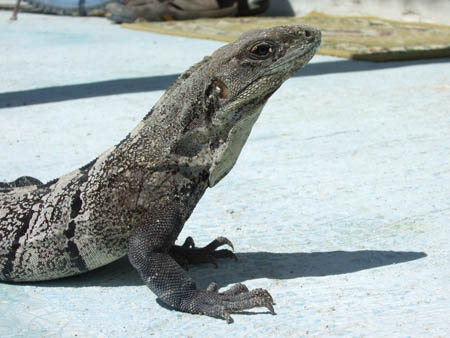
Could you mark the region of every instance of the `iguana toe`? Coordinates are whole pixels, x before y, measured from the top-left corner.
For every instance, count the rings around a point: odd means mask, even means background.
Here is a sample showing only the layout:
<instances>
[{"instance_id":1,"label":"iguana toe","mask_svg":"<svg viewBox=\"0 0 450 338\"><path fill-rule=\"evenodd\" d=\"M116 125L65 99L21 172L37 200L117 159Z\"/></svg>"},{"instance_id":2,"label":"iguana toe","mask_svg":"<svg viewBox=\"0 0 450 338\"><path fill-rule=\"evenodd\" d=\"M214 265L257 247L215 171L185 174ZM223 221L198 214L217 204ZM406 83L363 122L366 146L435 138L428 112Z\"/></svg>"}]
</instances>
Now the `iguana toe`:
<instances>
[{"instance_id":1,"label":"iguana toe","mask_svg":"<svg viewBox=\"0 0 450 338\"><path fill-rule=\"evenodd\" d=\"M196 309L200 313L215 317L224 318L227 323L232 323L231 313L237 313L246 310L258 307L265 307L273 314L275 314L274 307L273 308L274 302L272 297L266 289L255 289L250 291L242 284L237 284L225 292L219 293L216 289L217 285L213 284L215 287L208 287L208 289L203 291L199 291L198 295L192 299L191 307Z\"/></svg>"},{"instance_id":2,"label":"iguana toe","mask_svg":"<svg viewBox=\"0 0 450 338\"><path fill-rule=\"evenodd\" d=\"M204 264L214 264L217 268L217 259L226 258L232 258L237 260L236 255L230 250L227 249L215 250L221 246L228 245L233 249L234 249L231 241L224 237L218 237L206 246L202 248L196 248L195 243L192 237L187 237L183 245L181 246L173 246L169 252L169 253L183 268L187 269L189 265Z\"/></svg>"}]
</instances>

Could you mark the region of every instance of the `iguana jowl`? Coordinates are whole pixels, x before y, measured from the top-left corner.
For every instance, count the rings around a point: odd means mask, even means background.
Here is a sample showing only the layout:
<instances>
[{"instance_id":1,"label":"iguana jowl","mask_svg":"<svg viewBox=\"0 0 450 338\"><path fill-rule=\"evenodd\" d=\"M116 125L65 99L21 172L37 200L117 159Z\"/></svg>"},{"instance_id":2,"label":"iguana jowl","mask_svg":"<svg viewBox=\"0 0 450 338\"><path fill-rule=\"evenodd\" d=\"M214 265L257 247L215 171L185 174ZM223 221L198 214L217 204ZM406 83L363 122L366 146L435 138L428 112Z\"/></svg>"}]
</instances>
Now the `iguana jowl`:
<instances>
[{"instance_id":1,"label":"iguana jowl","mask_svg":"<svg viewBox=\"0 0 450 338\"><path fill-rule=\"evenodd\" d=\"M273 311L272 298L266 290L258 289L250 291L240 283L220 294L214 283L206 290L200 290L181 266L192 263L212 262L217 258L234 256L229 250L215 250L223 244L231 244L226 238L220 237L204 248L195 248L192 239L188 239L182 247L173 244L206 189L215 185L231 170L247 138L265 103L281 84L310 60L320 45L320 31L304 26L282 26L264 30L247 32L234 42L223 47L188 70L172 85L143 120L121 143L107 151L89 164L45 185L32 178L23 178L13 183L0 183L0 280L15 282L48 280L79 274L113 262L127 254L147 286L164 302L178 310L230 319L230 313L263 305Z\"/></svg>"}]
</instances>

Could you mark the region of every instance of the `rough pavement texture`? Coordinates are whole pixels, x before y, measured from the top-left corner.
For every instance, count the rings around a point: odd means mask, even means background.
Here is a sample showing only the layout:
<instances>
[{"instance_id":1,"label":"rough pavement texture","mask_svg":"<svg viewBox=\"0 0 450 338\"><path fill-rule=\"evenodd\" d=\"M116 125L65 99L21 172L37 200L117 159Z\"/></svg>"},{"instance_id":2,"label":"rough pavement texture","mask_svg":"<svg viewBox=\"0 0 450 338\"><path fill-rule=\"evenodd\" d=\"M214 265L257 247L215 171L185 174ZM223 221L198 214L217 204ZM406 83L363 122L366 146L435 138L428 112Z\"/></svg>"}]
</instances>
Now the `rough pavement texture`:
<instances>
[{"instance_id":1,"label":"rough pavement texture","mask_svg":"<svg viewBox=\"0 0 450 338\"><path fill-rule=\"evenodd\" d=\"M244 280L249 288L266 287L275 298L277 316L272 316L262 309L234 316L235 323L229 326L220 320L175 312L161 306L125 260L77 278L34 284L0 284L0 337L60 336L64 337L183 336L203 337L224 336L266 337L270 335L287 336L446 336L450 330L448 311L450 304L450 227L450 60L376 64L319 56L303 71L285 83L266 106L235 168L220 184L205 195L181 235L180 241L191 234L200 246L223 234L233 241L240 262L220 261L218 270L206 265L189 271L203 288L214 280L222 287ZM9 181L27 173L46 182L88 162L111 145L121 140L147 112L176 75L217 48L222 43L156 35L121 29L102 19L23 15L13 24L8 24L9 12L0 12L1 45L0 82L0 178Z\"/></svg>"}]
</instances>

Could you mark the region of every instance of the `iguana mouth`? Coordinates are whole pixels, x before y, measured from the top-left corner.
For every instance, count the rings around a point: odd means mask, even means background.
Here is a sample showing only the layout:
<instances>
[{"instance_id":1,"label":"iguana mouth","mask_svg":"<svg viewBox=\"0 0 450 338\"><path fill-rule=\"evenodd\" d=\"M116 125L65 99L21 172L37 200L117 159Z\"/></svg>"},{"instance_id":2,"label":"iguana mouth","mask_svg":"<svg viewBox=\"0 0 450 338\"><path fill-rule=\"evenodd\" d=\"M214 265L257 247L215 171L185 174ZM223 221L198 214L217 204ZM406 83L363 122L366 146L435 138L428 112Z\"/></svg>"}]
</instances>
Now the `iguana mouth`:
<instances>
[{"instance_id":1,"label":"iguana mouth","mask_svg":"<svg viewBox=\"0 0 450 338\"><path fill-rule=\"evenodd\" d=\"M264 72L263 76L271 75L275 74L279 72L286 67L295 64L297 60L300 64L301 63L300 67L294 67L296 72L308 63L308 62L315 54L320 47L321 40L319 35L319 37L315 39L313 44L308 45L307 48L303 48L293 51L291 55L284 59L280 60L280 63L276 63L265 72Z\"/></svg>"}]
</instances>

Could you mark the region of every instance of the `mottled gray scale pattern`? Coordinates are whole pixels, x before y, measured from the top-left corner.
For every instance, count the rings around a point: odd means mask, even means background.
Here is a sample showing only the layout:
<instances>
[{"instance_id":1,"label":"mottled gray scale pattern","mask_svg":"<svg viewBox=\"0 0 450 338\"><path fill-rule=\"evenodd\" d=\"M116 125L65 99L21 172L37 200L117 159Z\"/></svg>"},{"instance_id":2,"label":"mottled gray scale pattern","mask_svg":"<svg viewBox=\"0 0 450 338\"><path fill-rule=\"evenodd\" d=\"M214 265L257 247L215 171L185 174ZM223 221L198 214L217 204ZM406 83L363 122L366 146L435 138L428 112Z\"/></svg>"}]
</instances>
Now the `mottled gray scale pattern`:
<instances>
[{"instance_id":1,"label":"mottled gray scale pattern","mask_svg":"<svg viewBox=\"0 0 450 338\"><path fill-rule=\"evenodd\" d=\"M306 64L314 55L320 44L320 32L306 26L283 26L264 30L247 32L234 42L223 47L193 66L172 85L133 131L121 142L78 170L44 184L32 178L22 178L14 182L0 184L0 280L20 282L54 279L74 275L97 268L127 255L148 287L164 302L178 310L225 318L230 323L230 313L263 305L273 313L273 299L266 290L258 289L250 291L243 285L234 287L220 294L216 285L212 285L206 290L200 290L180 265L209 262L214 263L216 258L235 257L229 250L216 250L219 246L232 244L227 238L220 237L203 248L195 248L192 238L181 247L173 245L184 225L207 188L216 185L234 166L244 145L266 102L282 83Z\"/></svg>"}]
</instances>

